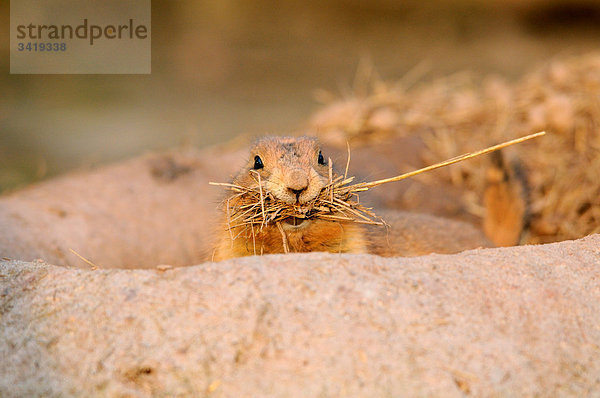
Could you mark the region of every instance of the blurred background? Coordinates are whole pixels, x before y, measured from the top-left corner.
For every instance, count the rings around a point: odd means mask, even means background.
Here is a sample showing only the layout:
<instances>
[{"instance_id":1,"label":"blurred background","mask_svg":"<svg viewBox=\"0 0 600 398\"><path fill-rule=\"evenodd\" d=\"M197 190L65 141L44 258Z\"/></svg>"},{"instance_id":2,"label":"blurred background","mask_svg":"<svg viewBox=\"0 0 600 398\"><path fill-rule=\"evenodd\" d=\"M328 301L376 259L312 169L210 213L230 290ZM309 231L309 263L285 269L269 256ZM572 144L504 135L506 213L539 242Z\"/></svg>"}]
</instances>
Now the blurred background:
<instances>
[{"instance_id":1,"label":"blurred background","mask_svg":"<svg viewBox=\"0 0 600 398\"><path fill-rule=\"evenodd\" d=\"M200 147L225 141L239 134L283 133L297 131L319 106L316 93L322 90L342 95L352 92L355 77L361 66L372 65L381 79L393 81L424 65L427 73L419 78L425 81L463 70L481 74L498 74L514 79L529 69L556 56L572 55L600 49L600 2L588 0L574 1L508 0L443 0L426 2L414 0L324 0L317 2L261 0L216 0L212 1L170 0L152 2L152 75L9 75L9 0L0 1L0 126L0 191L11 190L31 182L70 170L126 158L146 151L188 144Z\"/></svg>"}]
</instances>

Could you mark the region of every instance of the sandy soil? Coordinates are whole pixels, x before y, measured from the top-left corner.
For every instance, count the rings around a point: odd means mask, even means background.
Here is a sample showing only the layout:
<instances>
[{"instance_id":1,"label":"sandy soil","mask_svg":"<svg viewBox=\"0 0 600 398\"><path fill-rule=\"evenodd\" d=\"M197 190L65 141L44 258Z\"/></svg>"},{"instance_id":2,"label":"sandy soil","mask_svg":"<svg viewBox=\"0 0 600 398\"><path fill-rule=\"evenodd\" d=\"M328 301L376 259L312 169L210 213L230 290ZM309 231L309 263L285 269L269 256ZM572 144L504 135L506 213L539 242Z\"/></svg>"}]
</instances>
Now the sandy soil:
<instances>
[{"instance_id":1,"label":"sandy soil","mask_svg":"<svg viewBox=\"0 0 600 398\"><path fill-rule=\"evenodd\" d=\"M347 396L389 397L394 396L592 396L600 390L600 338L599 235L580 240L547 245L478 250L455 255L386 259L369 255L328 255L319 253L242 258L238 260L165 270L85 270L59 267L40 262L0 261L0 357L0 395L4 397L37 396L263 396L284 397Z\"/></svg>"},{"instance_id":2,"label":"sandy soil","mask_svg":"<svg viewBox=\"0 0 600 398\"><path fill-rule=\"evenodd\" d=\"M215 153L219 148L202 151L185 151L148 155L92 171L84 171L39 184L0 198L0 255L29 261L38 257L53 264L88 267L73 251L102 268L136 268L153 267L158 264L183 265L195 264L204 260L211 246L207 225L215 215L222 191L208 185L210 178L225 182L244 158L233 150L218 157L226 166L215 167Z\"/></svg>"}]
</instances>

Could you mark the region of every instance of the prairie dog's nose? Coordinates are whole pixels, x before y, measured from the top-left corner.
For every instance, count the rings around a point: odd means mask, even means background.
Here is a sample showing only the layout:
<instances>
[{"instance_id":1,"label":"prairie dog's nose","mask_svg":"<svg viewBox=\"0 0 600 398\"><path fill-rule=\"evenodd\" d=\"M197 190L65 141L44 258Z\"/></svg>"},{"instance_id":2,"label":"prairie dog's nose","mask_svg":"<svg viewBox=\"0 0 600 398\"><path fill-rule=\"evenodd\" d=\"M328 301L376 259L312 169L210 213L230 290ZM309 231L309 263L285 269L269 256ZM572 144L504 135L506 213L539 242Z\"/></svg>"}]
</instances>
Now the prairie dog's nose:
<instances>
[{"instance_id":1,"label":"prairie dog's nose","mask_svg":"<svg viewBox=\"0 0 600 398\"><path fill-rule=\"evenodd\" d=\"M296 196L300 195L304 191L308 188L308 177L306 173L301 170L295 170L291 171L287 185L287 189Z\"/></svg>"},{"instance_id":2,"label":"prairie dog's nose","mask_svg":"<svg viewBox=\"0 0 600 398\"><path fill-rule=\"evenodd\" d=\"M305 188L297 190L298 189L294 189L288 188L288 189L291 193L297 197L304 191L306 190L306 186Z\"/></svg>"}]
</instances>

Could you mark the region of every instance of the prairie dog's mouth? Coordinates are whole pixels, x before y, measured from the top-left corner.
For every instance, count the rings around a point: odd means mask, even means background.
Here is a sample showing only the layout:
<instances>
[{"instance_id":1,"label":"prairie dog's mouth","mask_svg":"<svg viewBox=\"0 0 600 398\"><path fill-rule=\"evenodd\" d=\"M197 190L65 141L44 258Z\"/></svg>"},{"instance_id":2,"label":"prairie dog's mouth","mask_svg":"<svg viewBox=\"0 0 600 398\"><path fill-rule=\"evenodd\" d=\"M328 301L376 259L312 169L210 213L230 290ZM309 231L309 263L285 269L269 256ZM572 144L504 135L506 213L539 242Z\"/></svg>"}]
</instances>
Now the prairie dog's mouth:
<instances>
[{"instance_id":1,"label":"prairie dog's mouth","mask_svg":"<svg viewBox=\"0 0 600 398\"><path fill-rule=\"evenodd\" d=\"M310 221L305 218L292 217L294 216L286 218L282 220L282 224L286 227L291 228L299 228L304 226L308 224L309 222Z\"/></svg>"}]
</instances>

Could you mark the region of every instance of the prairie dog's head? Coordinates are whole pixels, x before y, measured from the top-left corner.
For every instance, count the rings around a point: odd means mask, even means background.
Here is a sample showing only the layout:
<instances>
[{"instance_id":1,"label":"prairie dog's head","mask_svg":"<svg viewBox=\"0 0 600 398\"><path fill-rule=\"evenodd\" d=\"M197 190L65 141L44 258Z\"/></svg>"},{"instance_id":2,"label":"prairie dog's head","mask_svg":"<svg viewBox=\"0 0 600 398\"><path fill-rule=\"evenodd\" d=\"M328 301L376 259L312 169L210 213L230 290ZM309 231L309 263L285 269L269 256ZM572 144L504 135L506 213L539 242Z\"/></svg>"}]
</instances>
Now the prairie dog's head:
<instances>
[{"instance_id":1,"label":"prairie dog's head","mask_svg":"<svg viewBox=\"0 0 600 398\"><path fill-rule=\"evenodd\" d=\"M251 149L248 163L236 179L236 183L243 186L257 186L257 177L256 173L260 174L263 187L278 200L290 204L302 205L316 198L328 181L328 166L326 158L322 155L318 141L312 137L265 137L256 141Z\"/></svg>"}]
</instances>

